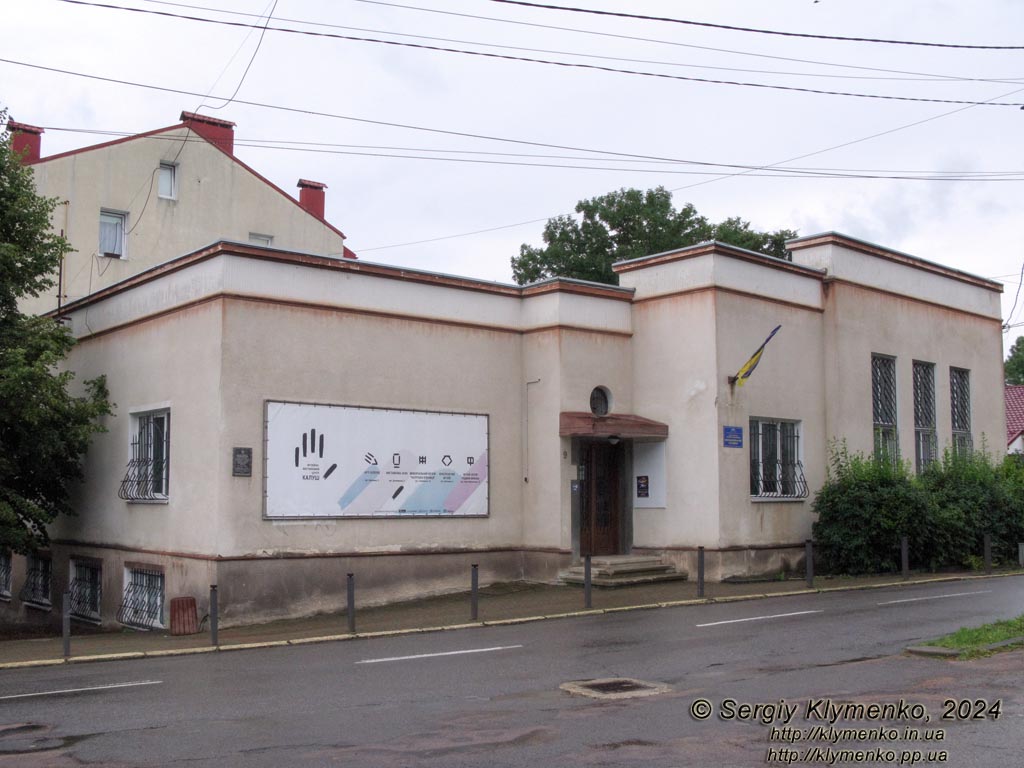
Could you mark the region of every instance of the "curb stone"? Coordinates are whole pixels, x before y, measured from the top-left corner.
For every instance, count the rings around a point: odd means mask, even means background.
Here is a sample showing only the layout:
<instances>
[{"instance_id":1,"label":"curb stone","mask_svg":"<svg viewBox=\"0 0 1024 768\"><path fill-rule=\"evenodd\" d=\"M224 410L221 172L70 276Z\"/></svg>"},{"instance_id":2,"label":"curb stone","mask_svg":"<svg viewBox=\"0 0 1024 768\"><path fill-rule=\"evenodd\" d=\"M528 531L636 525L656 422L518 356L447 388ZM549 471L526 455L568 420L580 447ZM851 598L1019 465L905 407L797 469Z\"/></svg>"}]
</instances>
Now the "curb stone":
<instances>
[{"instance_id":1,"label":"curb stone","mask_svg":"<svg viewBox=\"0 0 1024 768\"><path fill-rule=\"evenodd\" d=\"M901 580L885 583L815 588L776 593L740 595L675 601L566 612L553 614L490 620L453 625L390 630L350 634L340 634L303 638L175 649L167 649L81 656L0 663L0 670L85 663L179 656L226 651L248 650L366 639L372 639L485 627L522 624L557 619L578 618L624 612L744 601L830 592L853 591L994 578L1001 578L1024 575L1024 571L1017 570L1003 573L953 576L930 579ZM1024 637L994 644L992 648L1024 641ZM906 648L910 653L933 648L928 646ZM920 655L943 656L948 654L926 652Z\"/></svg>"}]
</instances>

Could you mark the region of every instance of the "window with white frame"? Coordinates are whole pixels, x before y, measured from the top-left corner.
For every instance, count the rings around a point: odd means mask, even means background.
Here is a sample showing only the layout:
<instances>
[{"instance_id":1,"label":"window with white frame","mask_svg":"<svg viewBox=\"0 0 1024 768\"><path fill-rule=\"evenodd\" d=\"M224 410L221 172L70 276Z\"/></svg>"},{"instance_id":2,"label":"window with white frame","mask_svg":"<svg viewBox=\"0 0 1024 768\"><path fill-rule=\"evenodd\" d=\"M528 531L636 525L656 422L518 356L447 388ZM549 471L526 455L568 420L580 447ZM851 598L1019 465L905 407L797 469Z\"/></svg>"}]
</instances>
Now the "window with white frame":
<instances>
[{"instance_id":1,"label":"window with white frame","mask_svg":"<svg viewBox=\"0 0 1024 768\"><path fill-rule=\"evenodd\" d=\"M19 593L19 598L28 605L39 606L48 608L52 605L51 598L51 585L52 563L50 556L38 555L28 555L27 560L27 567L26 580Z\"/></svg>"},{"instance_id":2,"label":"window with white frame","mask_svg":"<svg viewBox=\"0 0 1024 768\"><path fill-rule=\"evenodd\" d=\"M961 454L969 453L973 447L973 441L971 433L970 376L970 371L965 369L950 367L950 391L952 434L952 445L954 453Z\"/></svg>"},{"instance_id":3,"label":"window with white frame","mask_svg":"<svg viewBox=\"0 0 1024 768\"><path fill-rule=\"evenodd\" d=\"M937 456L935 386L935 368L934 364L914 360L913 367L914 411L915 425L915 463L917 472L921 473Z\"/></svg>"},{"instance_id":4,"label":"window with white frame","mask_svg":"<svg viewBox=\"0 0 1024 768\"><path fill-rule=\"evenodd\" d=\"M874 453L876 458L881 459L885 458L894 462L898 461L897 407L896 380L896 360L892 357L880 355L872 355L872 399L874 442Z\"/></svg>"},{"instance_id":5,"label":"window with white frame","mask_svg":"<svg viewBox=\"0 0 1024 768\"><path fill-rule=\"evenodd\" d=\"M750 466L750 493L752 497L804 498L808 497L808 487L804 476L800 450L800 423L796 421L786 421L773 419L751 418L749 424Z\"/></svg>"},{"instance_id":6,"label":"window with white frame","mask_svg":"<svg viewBox=\"0 0 1024 768\"><path fill-rule=\"evenodd\" d=\"M101 255L113 258L125 258L126 248L127 214L122 212L102 210L100 214L100 226L99 251Z\"/></svg>"},{"instance_id":7,"label":"window with white frame","mask_svg":"<svg viewBox=\"0 0 1024 768\"><path fill-rule=\"evenodd\" d=\"M273 242L273 236L265 234L250 232L249 235L249 242L256 245L270 247Z\"/></svg>"},{"instance_id":8,"label":"window with white frame","mask_svg":"<svg viewBox=\"0 0 1024 768\"><path fill-rule=\"evenodd\" d=\"M154 568L140 567L130 567L125 569L125 581L123 601L117 613L117 621L127 625L142 628L154 628L163 626L164 590L164 573Z\"/></svg>"},{"instance_id":9,"label":"window with white frame","mask_svg":"<svg viewBox=\"0 0 1024 768\"><path fill-rule=\"evenodd\" d=\"M171 163L160 163L158 171L158 197L166 199L177 199L177 166Z\"/></svg>"},{"instance_id":10,"label":"window with white frame","mask_svg":"<svg viewBox=\"0 0 1024 768\"><path fill-rule=\"evenodd\" d=\"M169 495L170 435L170 409L133 414L132 421L133 429L130 449L131 453L126 473L117 492L120 498L130 501L166 501Z\"/></svg>"},{"instance_id":11,"label":"window with white frame","mask_svg":"<svg viewBox=\"0 0 1024 768\"><path fill-rule=\"evenodd\" d=\"M70 611L73 616L87 620L96 621L100 620L101 595L101 568L99 564L93 561L73 559L70 561L69 582L69 589L71 606Z\"/></svg>"},{"instance_id":12,"label":"window with white frame","mask_svg":"<svg viewBox=\"0 0 1024 768\"><path fill-rule=\"evenodd\" d=\"M11 596L12 570L12 556L10 551L0 550L0 599L9 599Z\"/></svg>"}]
</instances>

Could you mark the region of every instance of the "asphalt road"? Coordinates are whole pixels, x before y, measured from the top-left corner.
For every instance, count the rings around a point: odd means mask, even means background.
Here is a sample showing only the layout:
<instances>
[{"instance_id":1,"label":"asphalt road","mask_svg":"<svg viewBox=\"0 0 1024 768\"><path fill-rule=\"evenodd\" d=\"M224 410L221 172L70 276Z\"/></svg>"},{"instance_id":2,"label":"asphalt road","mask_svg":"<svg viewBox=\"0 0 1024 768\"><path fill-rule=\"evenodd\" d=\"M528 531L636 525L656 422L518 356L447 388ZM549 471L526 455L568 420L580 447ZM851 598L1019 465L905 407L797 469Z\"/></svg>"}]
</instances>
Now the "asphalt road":
<instances>
[{"instance_id":1,"label":"asphalt road","mask_svg":"<svg viewBox=\"0 0 1024 768\"><path fill-rule=\"evenodd\" d=\"M1024 613L1024 577L1011 578L826 594L607 615L509 626L286 648L18 670L0 672L0 766L198 766L432 766L751 766L786 762L797 765L907 764L1006 767L1024 764L1024 651L956 664L900 655L905 646L955 629ZM572 695L558 687L564 682L623 676L670 686L668 692L641 698L602 700ZM835 727L877 729L867 736L809 729L830 726L827 707L819 698L837 705L903 702L910 709L871 719L870 712L845 711ZM942 720L948 700L969 701L964 716L982 709L982 718ZM705 721L690 714L698 698L709 701L713 713ZM869 751L853 761L836 760L828 748ZM775 704L742 718L741 704ZM989 708L999 700L999 719ZM787 724L785 707L796 707Z\"/></svg>"}]
</instances>

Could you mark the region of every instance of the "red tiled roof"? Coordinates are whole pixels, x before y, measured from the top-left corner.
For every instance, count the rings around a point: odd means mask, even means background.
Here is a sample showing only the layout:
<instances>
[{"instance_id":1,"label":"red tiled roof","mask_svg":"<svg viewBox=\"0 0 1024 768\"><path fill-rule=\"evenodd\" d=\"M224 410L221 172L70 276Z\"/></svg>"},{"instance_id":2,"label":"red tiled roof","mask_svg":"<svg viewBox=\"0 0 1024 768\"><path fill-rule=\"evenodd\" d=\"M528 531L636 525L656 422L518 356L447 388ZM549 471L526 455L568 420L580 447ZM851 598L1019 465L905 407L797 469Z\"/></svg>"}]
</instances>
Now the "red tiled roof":
<instances>
[{"instance_id":1,"label":"red tiled roof","mask_svg":"<svg viewBox=\"0 0 1024 768\"><path fill-rule=\"evenodd\" d=\"M1024 431L1024 385L1006 385L1004 391L1006 417L1007 441L1007 446Z\"/></svg>"}]
</instances>

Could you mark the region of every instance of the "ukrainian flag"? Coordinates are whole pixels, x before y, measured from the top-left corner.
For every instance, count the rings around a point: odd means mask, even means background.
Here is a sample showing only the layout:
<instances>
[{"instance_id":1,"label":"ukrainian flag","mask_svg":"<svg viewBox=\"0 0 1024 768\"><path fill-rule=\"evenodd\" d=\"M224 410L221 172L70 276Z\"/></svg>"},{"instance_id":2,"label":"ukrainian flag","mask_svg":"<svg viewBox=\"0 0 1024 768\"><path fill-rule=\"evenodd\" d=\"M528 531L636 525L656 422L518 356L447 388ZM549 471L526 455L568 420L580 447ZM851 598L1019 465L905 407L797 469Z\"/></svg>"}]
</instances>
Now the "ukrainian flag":
<instances>
[{"instance_id":1,"label":"ukrainian flag","mask_svg":"<svg viewBox=\"0 0 1024 768\"><path fill-rule=\"evenodd\" d=\"M757 366L768 343L781 328L781 324L774 328L765 340L750 358L739 370L732 380L742 386L752 373Z\"/></svg>"}]
</instances>

